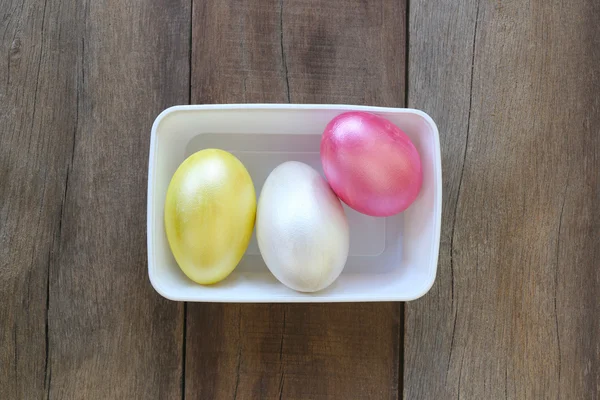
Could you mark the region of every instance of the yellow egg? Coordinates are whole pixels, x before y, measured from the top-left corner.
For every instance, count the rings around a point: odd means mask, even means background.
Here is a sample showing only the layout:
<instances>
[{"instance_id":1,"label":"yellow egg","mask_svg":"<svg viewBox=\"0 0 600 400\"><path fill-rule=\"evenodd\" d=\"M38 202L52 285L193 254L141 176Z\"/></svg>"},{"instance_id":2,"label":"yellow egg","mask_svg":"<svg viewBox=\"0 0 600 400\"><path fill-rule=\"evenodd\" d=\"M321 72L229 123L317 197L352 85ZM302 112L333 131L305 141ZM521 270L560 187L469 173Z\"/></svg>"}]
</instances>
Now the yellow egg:
<instances>
[{"instance_id":1,"label":"yellow egg","mask_svg":"<svg viewBox=\"0 0 600 400\"><path fill-rule=\"evenodd\" d=\"M191 155L179 166L170 183L167 193L165 205L165 226L167 238L173 254L181 270L192 280L201 284L213 284L226 278L236 267L246 250L251 237L256 215L256 196L252 180L244 165L234 156L226 151L215 149L206 149Z\"/></svg>"}]
</instances>

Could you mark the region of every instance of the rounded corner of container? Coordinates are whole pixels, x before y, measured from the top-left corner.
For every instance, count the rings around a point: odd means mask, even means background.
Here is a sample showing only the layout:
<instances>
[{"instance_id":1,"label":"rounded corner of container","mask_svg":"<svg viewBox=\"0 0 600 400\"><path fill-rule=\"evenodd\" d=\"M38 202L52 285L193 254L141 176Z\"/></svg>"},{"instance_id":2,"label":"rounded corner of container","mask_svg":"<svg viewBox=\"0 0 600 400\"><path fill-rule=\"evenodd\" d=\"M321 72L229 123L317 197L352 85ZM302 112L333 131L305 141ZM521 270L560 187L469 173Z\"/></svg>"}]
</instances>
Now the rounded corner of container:
<instances>
[{"instance_id":1,"label":"rounded corner of container","mask_svg":"<svg viewBox=\"0 0 600 400\"><path fill-rule=\"evenodd\" d=\"M181 110L183 106L179 105L175 105L167 108L160 112L155 119L153 123L152 128L151 130L153 135L157 130L159 126L166 117L175 112Z\"/></svg>"},{"instance_id":2,"label":"rounded corner of container","mask_svg":"<svg viewBox=\"0 0 600 400\"><path fill-rule=\"evenodd\" d=\"M405 300L406 301L413 301L418 299L426 295L431 289L435 283L437 272L435 271L433 276L430 281L426 282L422 289L420 289L417 293L410 297Z\"/></svg>"},{"instance_id":3,"label":"rounded corner of container","mask_svg":"<svg viewBox=\"0 0 600 400\"><path fill-rule=\"evenodd\" d=\"M150 282L155 291L160 295L165 298L171 301L181 301L180 299L176 298L163 288L160 283L157 279L152 269L149 264L149 266L148 273Z\"/></svg>"},{"instance_id":4,"label":"rounded corner of container","mask_svg":"<svg viewBox=\"0 0 600 400\"><path fill-rule=\"evenodd\" d=\"M433 128L434 132L439 133L437 125L431 116L426 112L422 110L413 108L410 108L406 110L408 110L424 119L429 125Z\"/></svg>"}]
</instances>

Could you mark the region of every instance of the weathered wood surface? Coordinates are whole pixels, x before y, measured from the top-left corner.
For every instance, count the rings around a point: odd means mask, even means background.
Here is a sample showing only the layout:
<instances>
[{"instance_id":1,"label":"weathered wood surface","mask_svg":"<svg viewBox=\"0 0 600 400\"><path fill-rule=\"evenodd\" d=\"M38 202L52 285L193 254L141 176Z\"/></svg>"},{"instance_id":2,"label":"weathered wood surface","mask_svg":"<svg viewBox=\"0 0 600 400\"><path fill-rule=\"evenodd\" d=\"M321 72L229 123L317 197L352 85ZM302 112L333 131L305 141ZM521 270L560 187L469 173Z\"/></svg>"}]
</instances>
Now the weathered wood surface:
<instances>
[{"instance_id":1,"label":"weathered wood surface","mask_svg":"<svg viewBox=\"0 0 600 400\"><path fill-rule=\"evenodd\" d=\"M191 398L375 398L439 399L528 398L600 399L600 104L600 3L593 0L539 2L441 1L314 2L305 0L237 1L4 1L0 5L0 308L0 398ZM430 292L422 299L406 304L258 305L176 304L163 299L151 289L146 272L145 217L147 155L151 122L161 110L172 104L254 102L339 103L402 106L407 93L409 106L426 110L440 127L444 174L444 210L438 279Z\"/></svg>"},{"instance_id":2,"label":"weathered wood surface","mask_svg":"<svg viewBox=\"0 0 600 400\"><path fill-rule=\"evenodd\" d=\"M3 396L10 398L40 398L45 395L48 382L47 365L49 346L47 335L47 309L49 264L53 262L57 247L57 233L60 225L65 179L71 156L72 141L76 109L74 85L70 78L76 74L76 54L64 55L60 60L49 39L57 37L57 28L49 23L56 18L55 8L33 1L2 2L0 32L2 61L0 65L0 297L0 384ZM74 40L73 35L64 34L64 41ZM72 9L63 12L74 14Z\"/></svg>"},{"instance_id":3,"label":"weathered wood surface","mask_svg":"<svg viewBox=\"0 0 600 400\"><path fill-rule=\"evenodd\" d=\"M406 305L404 398L411 399L542 399L596 399L600 397L600 98L600 4L596 1L551 2L410 1L408 105L429 111L440 127L444 174L444 211L438 280L427 297Z\"/></svg>"},{"instance_id":4,"label":"weathered wood surface","mask_svg":"<svg viewBox=\"0 0 600 400\"><path fill-rule=\"evenodd\" d=\"M47 0L43 2L3 2L0 11L1 62L0 107L0 206L0 321L0 397L4 399L65 398L181 398L183 306L160 298L149 285L146 269L146 178L150 126L157 113L168 105L189 101L189 2L91 1L86 2Z\"/></svg>"},{"instance_id":5,"label":"weathered wood surface","mask_svg":"<svg viewBox=\"0 0 600 400\"><path fill-rule=\"evenodd\" d=\"M351 0L337 2L285 1L252 1L241 4L235 1L195 1L193 9L192 72L192 103L272 102L368 104L402 106L404 101L405 8L402 2L376 1L368 4ZM251 399L266 398L306 399L397 398L400 394L401 304L378 304L304 305L221 305L187 304L186 398L226 398Z\"/></svg>"}]
</instances>

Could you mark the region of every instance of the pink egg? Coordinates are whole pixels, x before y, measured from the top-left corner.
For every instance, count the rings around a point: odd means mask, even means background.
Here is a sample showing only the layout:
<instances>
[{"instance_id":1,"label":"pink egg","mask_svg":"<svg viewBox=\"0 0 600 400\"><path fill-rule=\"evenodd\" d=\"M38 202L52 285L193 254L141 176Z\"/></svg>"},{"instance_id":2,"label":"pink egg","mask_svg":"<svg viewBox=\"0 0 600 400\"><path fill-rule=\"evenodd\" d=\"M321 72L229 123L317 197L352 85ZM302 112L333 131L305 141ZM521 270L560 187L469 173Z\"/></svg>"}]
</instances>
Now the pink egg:
<instances>
[{"instance_id":1,"label":"pink egg","mask_svg":"<svg viewBox=\"0 0 600 400\"><path fill-rule=\"evenodd\" d=\"M409 138L401 129L384 118L367 112L348 112L335 117L327 126L323 134L320 147L321 159L325 174L330 185L339 198L349 206L359 212L372 216L390 216L404 211L415 201L422 184L422 173L420 157L414 145Z\"/></svg>"}]
</instances>

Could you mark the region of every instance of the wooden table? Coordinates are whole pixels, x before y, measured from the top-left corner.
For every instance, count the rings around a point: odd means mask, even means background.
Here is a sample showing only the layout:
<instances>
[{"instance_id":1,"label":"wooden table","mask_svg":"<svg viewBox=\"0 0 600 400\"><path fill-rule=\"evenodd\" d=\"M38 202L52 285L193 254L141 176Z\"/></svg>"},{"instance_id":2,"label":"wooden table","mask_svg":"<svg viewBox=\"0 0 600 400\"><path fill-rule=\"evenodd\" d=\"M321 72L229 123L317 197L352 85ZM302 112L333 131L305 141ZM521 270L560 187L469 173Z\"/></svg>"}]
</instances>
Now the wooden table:
<instances>
[{"instance_id":1,"label":"wooden table","mask_svg":"<svg viewBox=\"0 0 600 400\"><path fill-rule=\"evenodd\" d=\"M0 397L4 399L183 399L450 399L600 399L600 2L594 0L552 1L414 0L410 1L206 0L3 0L0 8ZM416 107L427 111L437 122L441 135L444 181L443 220L438 278L426 297L407 304L257 305L183 304L162 299L149 285L146 267L146 179L151 122L161 110L173 104L237 102L337 103Z\"/></svg>"}]
</instances>

